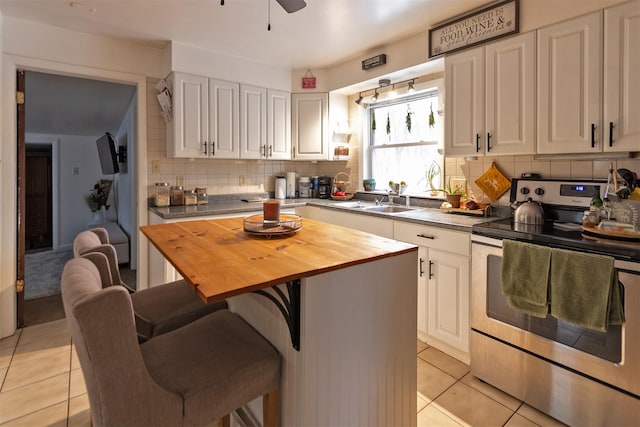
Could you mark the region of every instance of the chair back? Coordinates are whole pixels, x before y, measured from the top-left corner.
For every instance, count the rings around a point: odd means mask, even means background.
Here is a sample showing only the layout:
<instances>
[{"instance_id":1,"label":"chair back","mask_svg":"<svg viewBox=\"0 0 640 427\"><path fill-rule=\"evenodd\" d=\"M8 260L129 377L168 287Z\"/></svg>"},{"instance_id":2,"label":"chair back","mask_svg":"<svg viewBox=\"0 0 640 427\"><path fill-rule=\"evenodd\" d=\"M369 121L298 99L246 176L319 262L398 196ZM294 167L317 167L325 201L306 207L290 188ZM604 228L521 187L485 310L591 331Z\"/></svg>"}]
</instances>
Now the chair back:
<instances>
[{"instance_id":1,"label":"chair back","mask_svg":"<svg viewBox=\"0 0 640 427\"><path fill-rule=\"evenodd\" d=\"M99 271L103 287L115 285L124 285L121 278L119 270L116 250L112 245L108 243L108 235L105 228L96 228L80 232L75 238L73 244L74 257L84 257L91 260L95 264Z\"/></svg>"},{"instance_id":2,"label":"chair back","mask_svg":"<svg viewBox=\"0 0 640 427\"><path fill-rule=\"evenodd\" d=\"M86 383L93 425L180 425L182 416L182 397L161 387L150 377L139 347L130 295L124 287L116 286L102 288L99 271L92 262L83 258L74 258L65 265L61 280L61 291L65 313Z\"/></svg>"}]
</instances>

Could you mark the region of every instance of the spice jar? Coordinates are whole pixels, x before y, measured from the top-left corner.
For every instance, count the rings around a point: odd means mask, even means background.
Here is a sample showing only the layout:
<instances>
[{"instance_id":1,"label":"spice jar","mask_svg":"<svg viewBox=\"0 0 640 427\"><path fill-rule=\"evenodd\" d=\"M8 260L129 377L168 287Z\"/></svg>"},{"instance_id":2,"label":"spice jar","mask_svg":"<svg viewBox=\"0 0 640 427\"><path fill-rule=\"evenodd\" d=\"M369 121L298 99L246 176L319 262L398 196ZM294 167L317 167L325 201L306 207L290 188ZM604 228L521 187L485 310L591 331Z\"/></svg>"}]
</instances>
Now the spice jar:
<instances>
[{"instance_id":1,"label":"spice jar","mask_svg":"<svg viewBox=\"0 0 640 427\"><path fill-rule=\"evenodd\" d=\"M184 205L184 191L182 186L172 186L171 188L170 201L171 205Z\"/></svg>"},{"instance_id":2,"label":"spice jar","mask_svg":"<svg viewBox=\"0 0 640 427\"><path fill-rule=\"evenodd\" d=\"M208 197L207 193L206 188L200 187L196 187L197 204L200 205L208 204Z\"/></svg>"},{"instance_id":3,"label":"spice jar","mask_svg":"<svg viewBox=\"0 0 640 427\"><path fill-rule=\"evenodd\" d=\"M170 205L170 188L168 182L159 182L155 184L154 203L156 207L165 207Z\"/></svg>"},{"instance_id":4,"label":"spice jar","mask_svg":"<svg viewBox=\"0 0 640 427\"><path fill-rule=\"evenodd\" d=\"M187 205L196 205L197 201L197 196L195 190L186 190L184 193L184 204Z\"/></svg>"}]
</instances>

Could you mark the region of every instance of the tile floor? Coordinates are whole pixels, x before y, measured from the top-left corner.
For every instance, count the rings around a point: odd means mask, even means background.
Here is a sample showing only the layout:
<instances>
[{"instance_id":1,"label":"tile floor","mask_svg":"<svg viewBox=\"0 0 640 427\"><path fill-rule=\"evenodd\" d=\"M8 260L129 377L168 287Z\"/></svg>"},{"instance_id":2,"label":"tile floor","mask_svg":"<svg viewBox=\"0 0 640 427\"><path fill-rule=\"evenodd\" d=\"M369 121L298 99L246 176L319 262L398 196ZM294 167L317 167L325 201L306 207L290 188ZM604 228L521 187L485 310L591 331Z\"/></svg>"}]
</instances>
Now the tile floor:
<instances>
[{"instance_id":1,"label":"tile floor","mask_svg":"<svg viewBox=\"0 0 640 427\"><path fill-rule=\"evenodd\" d=\"M11 337L0 340L0 427L14 426L90 426L89 405L81 370L66 325L63 319L24 328ZM562 424L532 408L471 376L468 365L464 364L432 347L417 341L418 360L418 426L500 426L513 427L558 426Z\"/></svg>"}]
</instances>

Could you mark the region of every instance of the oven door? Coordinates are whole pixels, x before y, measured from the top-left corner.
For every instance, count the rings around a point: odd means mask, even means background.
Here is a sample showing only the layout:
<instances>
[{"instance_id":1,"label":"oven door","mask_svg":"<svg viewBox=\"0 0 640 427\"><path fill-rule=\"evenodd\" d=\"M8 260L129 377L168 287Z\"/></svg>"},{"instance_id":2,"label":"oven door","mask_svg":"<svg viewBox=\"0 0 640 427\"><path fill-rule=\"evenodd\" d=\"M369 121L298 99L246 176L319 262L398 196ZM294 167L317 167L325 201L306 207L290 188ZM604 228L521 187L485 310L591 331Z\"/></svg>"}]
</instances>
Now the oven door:
<instances>
[{"instance_id":1,"label":"oven door","mask_svg":"<svg viewBox=\"0 0 640 427\"><path fill-rule=\"evenodd\" d=\"M474 235L472 246L471 331L490 338L501 345L517 349L555 365L634 395L636 400L640 394L640 337L640 276L638 271L618 269L619 279L624 287L624 306L626 321L622 326L610 326L606 333L598 332L560 321L550 316L544 320L523 314L511 308L502 295L500 282L502 255L501 241ZM624 266L637 268L637 264L625 262ZM472 346L471 353L472 371L474 362Z\"/></svg>"}]
</instances>

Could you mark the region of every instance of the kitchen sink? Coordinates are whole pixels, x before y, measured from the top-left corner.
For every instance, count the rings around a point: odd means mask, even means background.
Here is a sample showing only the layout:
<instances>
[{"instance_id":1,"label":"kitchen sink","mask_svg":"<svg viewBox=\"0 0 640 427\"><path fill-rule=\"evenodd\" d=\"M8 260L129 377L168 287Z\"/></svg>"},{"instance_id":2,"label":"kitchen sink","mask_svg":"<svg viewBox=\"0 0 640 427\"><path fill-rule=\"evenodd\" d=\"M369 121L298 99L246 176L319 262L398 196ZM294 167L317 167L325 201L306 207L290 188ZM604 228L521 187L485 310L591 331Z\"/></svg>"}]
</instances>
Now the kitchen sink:
<instances>
[{"instance_id":1,"label":"kitchen sink","mask_svg":"<svg viewBox=\"0 0 640 427\"><path fill-rule=\"evenodd\" d=\"M352 202L343 202L333 203L332 205L337 207L348 208L366 208L370 206L359 201L354 201Z\"/></svg>"},{"instance_id":2,"label":"kitchen sink","mask_svg":"<svg viewBox=\"0 0 640 427\"><path fill-rule=\"evenodd\" d=\"M385 205L383 206L374 206L366 208L367 211L379 212L384 213L399 213L414 210L417 208L400 206L390 205Z\"/></svg>"}]
</instances>

